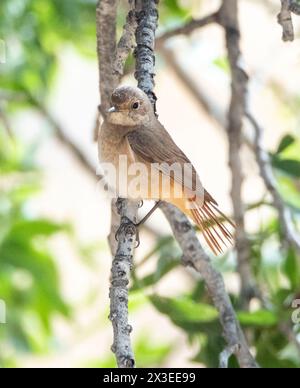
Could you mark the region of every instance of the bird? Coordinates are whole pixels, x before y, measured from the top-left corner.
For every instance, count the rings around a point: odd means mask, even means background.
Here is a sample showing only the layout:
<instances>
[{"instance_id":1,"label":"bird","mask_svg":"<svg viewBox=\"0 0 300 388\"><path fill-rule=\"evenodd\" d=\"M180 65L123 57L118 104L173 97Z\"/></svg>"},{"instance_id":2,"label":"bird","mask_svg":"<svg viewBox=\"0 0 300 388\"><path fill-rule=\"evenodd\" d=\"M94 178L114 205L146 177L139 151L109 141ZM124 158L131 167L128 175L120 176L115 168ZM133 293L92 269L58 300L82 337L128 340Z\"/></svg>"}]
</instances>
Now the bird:
<instances>
[{"instance_id":1,"label":"bird","mask_svg":"<svg viewBox=\"0 0 300 388\"><path fill-rule=\"evenodd\" d=\"M226 246L233 244L235 224L220 210L216 201L202 185L198 173L187 156L176 144L168 132L160 122L155 113L151 102L146 93L137 87L129 86L118 86L111 95L111 106L108 110L99 132L98 141L99 159L100 163L110 164L116 171L109 184L115 187L118 197L145 200L154 200L158 201L155 208L163 201L170 203L179 209L197 225L210 249L216 255L223 253ZM126 160L128 170L132 167L139 165L140 173L126 173L123 167L120 167L120 160ZM138 195L127 190L129 186L135 187L137 180L142 187ZM169 182L169 191L164 183L164 179ZM153 171L155 174L156 180L154 185Z\"/></svg>"}]
</instances>

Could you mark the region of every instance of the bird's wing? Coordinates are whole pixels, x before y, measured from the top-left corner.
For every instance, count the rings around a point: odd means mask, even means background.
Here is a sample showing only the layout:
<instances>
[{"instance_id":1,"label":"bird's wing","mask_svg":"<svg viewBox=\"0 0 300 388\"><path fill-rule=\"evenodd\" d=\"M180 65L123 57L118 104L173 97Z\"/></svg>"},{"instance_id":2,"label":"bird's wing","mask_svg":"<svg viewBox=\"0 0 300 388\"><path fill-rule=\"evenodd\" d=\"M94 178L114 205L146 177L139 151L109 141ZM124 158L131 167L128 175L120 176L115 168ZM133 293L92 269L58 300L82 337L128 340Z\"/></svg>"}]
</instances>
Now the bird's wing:
<instances>
[{"instance_id":1,"label":"bird's wing","mask_svg":"<svg viewBox=\"0 0 300 388\"><path fill-rule=\"evenodd\" d=\"M218 209L216 201L213 198L202 186L195 170L190 161L174 142L166 130L161 126L155 125L153 129L149 128L139 128L137 131L131 132L127 135L129 144L137 159L144 163L159 164L163 163L168 167L177 162L181 171L184 164L190 164L191 168L190 176L186 180L186 173L183 181L180 174L170 175L170 169L163 167L159 167L160 171L178 183L184 188L193 193L188 199L192 203L191 213L192 217L199 227L202 232L205 239L212 250L216 254L221 253L225 244L229 243L233 244L234 238L232 233L225 224L227 221L234 229L235 226L228 217ZM195 181L200 188L195 194Z\"/></svg>"},{"instance_id":2,"label":"bird's wing","mask_svg":"<svg viewBox=\"0 0 300 388\"><path fill-rule=\"evenodd\" d=\"M158 168L160 172L169 177L179 184L184 188L189 190L198 196L203 198L204 192L202 185L195 169L187 157L175 143L169 134L161 124L157 121L153 129L145 127L140 128L135 131L129 133L127 136L129 144L133 151L142 162L151 163L154 167Z\"/></svg>"}]
</instances>

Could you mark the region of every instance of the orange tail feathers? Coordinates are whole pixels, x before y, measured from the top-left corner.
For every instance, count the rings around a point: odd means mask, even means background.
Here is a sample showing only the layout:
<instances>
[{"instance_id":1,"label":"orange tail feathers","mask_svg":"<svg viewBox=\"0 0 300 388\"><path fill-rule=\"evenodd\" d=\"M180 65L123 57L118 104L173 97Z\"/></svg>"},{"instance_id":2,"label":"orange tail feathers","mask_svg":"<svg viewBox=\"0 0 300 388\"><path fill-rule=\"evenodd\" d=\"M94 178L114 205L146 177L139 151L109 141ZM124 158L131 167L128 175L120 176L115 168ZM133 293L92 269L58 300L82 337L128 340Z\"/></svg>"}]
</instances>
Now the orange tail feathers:
<instances>
[{"instance_id":1,"label":"orange tail feathers","mask_svg":"<svg viewBox=\"0 0 300 388\"><path fill-rule=\"evenodd\" d=\"M194 208L191 211L193 217L208 245L214 254L217 255L223 253L224 249L228 244L233 245L234 243L234 239L233 235L230 231L225 224L228 223L235 229L235 226L231 220L218 209L217 204L211 196L205 191L205 200L203 206L197 205L197 200L191 200Z\"/></svg>"}]
</instances>

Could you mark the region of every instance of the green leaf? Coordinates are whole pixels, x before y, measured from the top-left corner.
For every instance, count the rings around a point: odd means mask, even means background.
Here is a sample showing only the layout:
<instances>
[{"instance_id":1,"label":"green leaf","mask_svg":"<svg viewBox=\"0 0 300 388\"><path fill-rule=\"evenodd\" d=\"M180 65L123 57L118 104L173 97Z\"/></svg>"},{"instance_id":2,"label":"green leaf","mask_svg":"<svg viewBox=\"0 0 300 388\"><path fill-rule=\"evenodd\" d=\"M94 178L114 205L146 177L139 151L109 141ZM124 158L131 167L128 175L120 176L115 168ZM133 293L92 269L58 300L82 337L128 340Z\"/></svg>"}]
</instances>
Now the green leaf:
<instances>
[{"instance_id":1,"label":"green leaf","mask_svg":"<svg viewBox=\"0 0 300 388\"><path fill-rule=\"evenodd\" d=\"M156 270L152 273L140 279L140 278L135 279L135 280L131 289L131 291L135 291L139 289L144 288L151 286L155 284L175 268L177 267L180 262L180 258L171 258L163 257L158 260L158 264Z\"/></svg>"},{"instance_id":2,"label":"green leaf","mask_svg":"<svg viewBox=\"0 0 300 388\"><path fill-rule=\"evenodd\" d=\"M278 322L278 318L275 313L272 312L268 310L259 310L255 312L251 312L241 311L237 313L237 316L240 322L243 326L265 327L270 327L275 326Z\"/></svg>"},{"instance_id":3,"label":"green leaf","mask_svg":"<svg viewBox=\"0 0 300 388\"><path fill-rule=\"evenodd\" d=\"M282 175L281 177L280 175L278 180L279 184L280 193L284 200L292 209L292 210L297 211L299 212L300 208L300 194L297 182L286 175Z\"/></svg>"},{"instance_id":4,"label":"green leaf","mask_svg":"<svg viewBox=\"0 0 300 388\"><path fill-rule=\"evenodd\" d=\"M208 324L212 323L215 324L217 320L218 316L217 310L208 304L198 303L194 302L192 299L185 296L181 296L177 298L168 298L155 295L148 297L157 310L169 317L173 323L189 332L196 332L206 329L210 329Z\"/></svg>"},{"instance_id":5,"label":"green leaf","mask_svg":"<svg viewBox=\"0 0 300 388\"><path fill-rule=\"evenodd\" d=\"M280 154L282 152L295 142L296 140L292 135L288 134L289 135L284 136L281 141L276 152L276 154Z\"/></svg>"},{"instance_id":6,"label":"green leaf","mask_svg":"<svg viewBox=\"0 0 300 388\"><path fill-rule=\"evenodd\" d=\"M275 154L272 159L272 163L273 167L293 177L300 178L300 161L292 159L283 159L279 157Z\"/></svg>"},{"instance_id":7,"label":"green leaf","mask_svg":"<svg viewBox=\"0 0 300 388\"><path fill-rule=\"evenodd\" d=\"M138 338L137 342L133 346L135 356L137 364L137 367L141 368L162 367L163 364L172 351L174 347L172 343L162 342L160 340L159 344L156 340L152 339L150 333L146 336L145 334ZM93 368L116 368L116 361L113 355L109 354L108 356L100 361L95 359L91 360L85 361L78 367Z\"/></svg>"},{"instance_id":8,"label":"green leaf","mask_svg":"<svg viewBox=\"0 0 300 388\"><path fill-rule=\"evenodd\" d=\"M213 62L213 64L225 73L228 74L230 73L230 66L229 64L228 57L217 57Z\"/></svg>"},{"instance_id":9,"label":"green leaf","mask_svg":"<svg viewBox=\"0 0 300 388\"><path fill-rule=\"evenodd\" d=\"M173 343L164 342L162 341L158 342L152 339L150 333L147 335L142 335L134 346L134 351L136 358L137 366L140 368L161 367L164 362L171 352L173 348Z\"/></svg>"},{"instance_id":10,"label":"green leaf","mask_svg":"<svg viewBox=\"0 0 300 388\"><path fill-rule=\"evenodd\" d=\"M142 278L138 278L135 272L133 278L133 284L131 290L133 291L151 286L155 284L159 281L177 266L180 262L180 257L181 255L178 249L178 247L174 242L174 238L171 236L166 236L168 237L161 238L155 246L140 262L138 266L139 267L143 265L151 258L156 254L159 254L159 257L155 271L149 274Z\"/></svg>"},{"instance_id":11,"label":"green leaf","mask_svg":"<svg viewBox=\"0 0 300 388\"><path fill-rule=\"evenodd\" d=\"M36 236L50 236L54 234L62 231L66 231L66 226L55 223L45 219L37 219L33 220L25 220L19 221L15 223L11 230L10 234L16 239L18 238L23 239L30 239Z\"/></svg>"},{"instance_id":12,"label":"green leaf","mask_svg":"<svg viewBox=\"0 0 300 388\"><path fill-rule=\"evenodd\" d=\"M298 290L300 286L299 282L300 276L300 263L298 258L294 250L293 249L289 249L288 253L283 265L283 270L290 282L291 289L296 290Z\"/></svg>"},{"instance_id":13,"label":"green leaf","mask_svg":"<svg viewBox=\"0 0 300 388\"><path fill-rule=\"evenodd\" d=\"M264 368L270 368L274 369L283 368L299 368L299 363L295 363L292 359L282 356L282 351L289 345L289 341L286 335L283 334L276 328L262 332L256 341L256 346L257 354L256 359L260 366Z\"/></svg>"},{"instance_id":14,"label":"green leaf","mask_svg":"<svg viewBox=\"0 0 300 388\"><path fill-rule=\"evenodd\" d=\"M182 18L186 17L188 13L187 9L182 7L180 4L181 3L177 0L164 0L163 4L168 10L170 15L175 15Z\"/></svg>"}]
</instances>

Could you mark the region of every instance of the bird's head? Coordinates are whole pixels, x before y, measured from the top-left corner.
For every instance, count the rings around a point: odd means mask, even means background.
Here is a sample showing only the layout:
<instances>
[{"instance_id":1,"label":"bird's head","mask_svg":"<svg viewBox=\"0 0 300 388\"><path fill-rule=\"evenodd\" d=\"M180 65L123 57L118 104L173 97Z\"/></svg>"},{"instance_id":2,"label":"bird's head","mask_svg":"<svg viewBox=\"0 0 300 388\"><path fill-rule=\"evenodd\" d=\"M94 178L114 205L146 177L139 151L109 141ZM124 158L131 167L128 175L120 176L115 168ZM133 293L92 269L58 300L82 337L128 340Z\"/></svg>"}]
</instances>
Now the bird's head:
<instances>
[{"instance_id":1,"label":"bird's head","mask_svg":"<svg viewBox=\"0 0 300 388\"><path fill-rule=\"evenodd\" d=\"M133 127L146 124L151 120L154 116L153 108L149 99L143 91L136 87L126 86L122 86L114 90L111 97L111 107L107 113L107 121L112 124L116 125Z\"/></svg>"}]
</instances>

